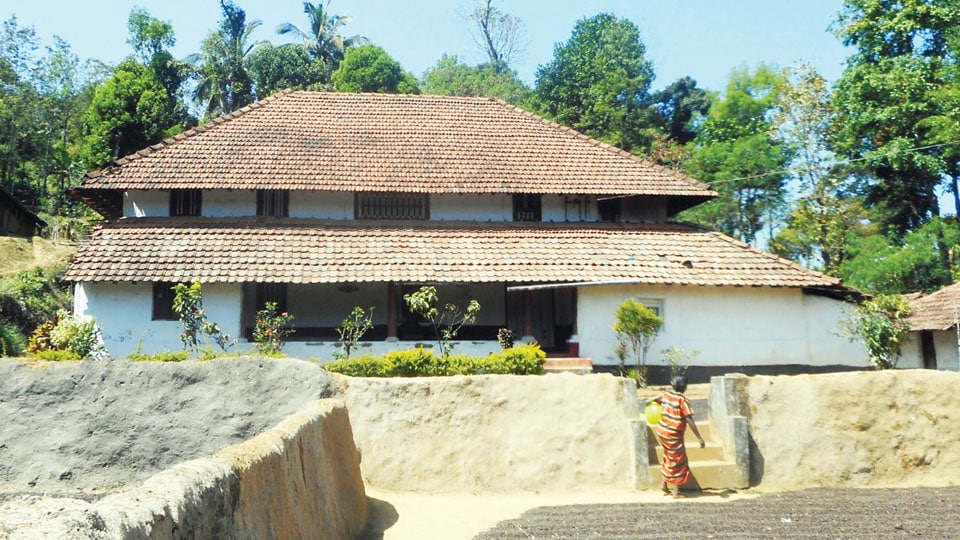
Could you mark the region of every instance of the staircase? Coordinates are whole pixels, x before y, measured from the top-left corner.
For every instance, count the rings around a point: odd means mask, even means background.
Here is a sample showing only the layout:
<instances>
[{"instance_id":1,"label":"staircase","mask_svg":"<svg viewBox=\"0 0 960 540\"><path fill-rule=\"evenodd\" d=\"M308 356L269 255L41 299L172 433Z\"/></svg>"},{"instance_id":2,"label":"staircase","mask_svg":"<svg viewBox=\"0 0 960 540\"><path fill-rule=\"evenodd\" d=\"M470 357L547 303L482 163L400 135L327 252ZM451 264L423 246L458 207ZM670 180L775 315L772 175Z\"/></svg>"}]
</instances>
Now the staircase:
<instances>
[{"instance_id":1,"label":"staircase","mask_svg":"<svg viewBox=\"0 0 960 540\"><path fill-rule=\"evenodd\" d=\"M593 368L592 360L590 358L574 357L548 357L545 362L543 368L545 373L562 373L566 372L580 374L585 374L592 373Z\"/></svg>"},{"instance_id":2,"label":"staircase","mask_svg":"<svg viewBox=\"0 0 960 540\"><path fill-rule=\"evenodd\" d=\"M691 429L685 431L685 443L692 479L681 488L685 490L710 489L738 489L743 487L735 461L725 457L724 449L713 434L709 421L697 421L697 426L706 443L706 448L700 448L699 443ZM649 456L648 488L659 489L662 479L660 467L663 451L658 443L653 427L647 426L650 445L648 446Z\"/></svg>"}]
</instances>

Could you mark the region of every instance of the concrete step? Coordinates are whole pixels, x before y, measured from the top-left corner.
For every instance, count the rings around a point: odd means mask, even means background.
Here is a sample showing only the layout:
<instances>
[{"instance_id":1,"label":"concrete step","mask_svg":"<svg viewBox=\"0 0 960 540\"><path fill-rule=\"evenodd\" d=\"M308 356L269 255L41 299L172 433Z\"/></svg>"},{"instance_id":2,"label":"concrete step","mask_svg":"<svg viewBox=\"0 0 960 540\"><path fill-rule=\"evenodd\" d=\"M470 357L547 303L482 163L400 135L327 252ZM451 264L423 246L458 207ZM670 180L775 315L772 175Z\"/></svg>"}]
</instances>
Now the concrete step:
<instances>
[{"instance_id":1,"label":"concrete step","mask_svg":"<svg viewBox=\"0 0 960 540\"><path fill-rule=\"evenodd\" d=\"M704 439L709 445L714 439L711 426L706 420L702 422L697 422L697 426ZM695 434L688 426L684 434L684 440L688 448L692 446L698 446L698 441ZM648 428L650 429L650 436L653 437L652 441L657 441L655 427L648 424Z\"/></svg>"},{"instance_id":2,"label":"concrete step","mask_svg":"<svg viewBox=\"0 0 960 540\"><path fill-rule=\"evenodd\" d=\"M546 359L543 367L545 373L554 373L569 372L581 374L585 374L592 373L593 369L592 361L590 358L574 357L551 357Z\"/></svg>"},{"instance_id":3,"label":"concrete step","mask_svg":"<svg viewBox=\"0 0 960 540\"><path fill-rule=\"evenodd\" d=\"M709 442L705 448L700 448L697 442L687 443L686 449L689 462L712 461L723 460L723 447ZM656 449L656 461L652 463L658 463L662 460L663 454L663 449L658 445Z\"/></svg>"},{"instance_id":4,"label":"concrete step","mask_svg":"<svg viewBox=\"0 0 960 540\"><path fill-rule=\"evenodd\" d=\"M701 461L690 461L691 480L680 488L686 490L711 489L728 489L737 486L737 477L736 465L733 461L717 460L705 460ZM650 489L659 489L662 479L659 465L650 465Z\"/></svg>"}]
</instances>

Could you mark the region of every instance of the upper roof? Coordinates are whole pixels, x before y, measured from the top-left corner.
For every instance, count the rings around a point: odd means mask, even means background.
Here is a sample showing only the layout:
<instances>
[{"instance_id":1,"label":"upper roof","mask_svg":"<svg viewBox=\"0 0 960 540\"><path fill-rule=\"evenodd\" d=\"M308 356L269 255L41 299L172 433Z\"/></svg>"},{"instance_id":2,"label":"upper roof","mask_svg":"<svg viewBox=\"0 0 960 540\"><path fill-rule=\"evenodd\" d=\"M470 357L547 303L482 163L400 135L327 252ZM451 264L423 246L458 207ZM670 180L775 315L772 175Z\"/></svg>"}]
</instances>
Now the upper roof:
<instances>
[{"instance_id":1,"label":"upper roof","mask_svg":"<svg viewBox=\"0 0 960 540\"><path fill-rule=\"evenodd\" d=\"M911 313L908 318L911 330L948 330L957 325L960 320L960 284L953 284L928 295L911 295L907 297L910 303Z\"/></svg>"},{"instance_id":2,"label":"upper roof","mask_svg":"<svg viewBox=\"0 0 960 540\"><path fill-rule=\"evenodd\" d=\"M839 280L814 272L715 232L678 224L636 226L606 223L420 222L406 224L378 222L249 217L243 218L140 218L103 224L79 250L65 278L72 281L127 282L271 282L296 283L393 282L502 282L522 284L598 282L629 282L645 284L676 285L805 287L842 291Z\"/></svg>"},{"instance_id":3,"label":"upper roof","mask_svg":"<svg viewBox=\"0 0 960 540\"><path fill-rule=\"evenodd\" d=\"M117 161L113 166L86 175L78 192L94 189L274 189L340 191L390 191L432 193L513 193L627 195L660 195L694 198L687 207L717 195L703 184L496 99L405 95L326 93L287 90Z\"/></svg>"}]
</instances>

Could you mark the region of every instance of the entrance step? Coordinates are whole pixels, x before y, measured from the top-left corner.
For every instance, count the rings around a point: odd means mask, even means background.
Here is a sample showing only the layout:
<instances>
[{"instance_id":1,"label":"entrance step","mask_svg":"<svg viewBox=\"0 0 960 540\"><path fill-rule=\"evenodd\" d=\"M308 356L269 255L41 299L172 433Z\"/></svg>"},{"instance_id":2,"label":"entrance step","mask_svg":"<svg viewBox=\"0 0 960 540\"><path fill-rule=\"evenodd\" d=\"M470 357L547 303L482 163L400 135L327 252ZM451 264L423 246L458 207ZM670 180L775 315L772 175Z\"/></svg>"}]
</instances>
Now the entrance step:
<instances>
[{"instance_id":1,"label":"entrance step","mask_svg":"<svg viewBox=\"0 0 960 540\"><path fill-rule=\"evenodd\" d=\"M735 461L724 459L724 453L721 444L714 440L713 433L708 421L697 422L698 429L706 442L705 448L700 448L697 438L689 428L685 431L684 438L692 479L681 488L687 490L706 489L722 489L737 488L739 476ZM649 440L653 442L653 447L649 453L649 476L651 489L659 489L662 477L660 471L660 461L663 455L663 450L657 442L654 428L650 427Z\"/></svg>"},{"instance_id":2,"label":"entrance step","mask_svg":"<svg viewBox=\"0 0 960 540\"><path fill-rule=\"evenodd\" d=\"M554 373L569 372L581 374L585 374L592 373L593 368L592 360L590 358L574 357L550 357L546 359L543 367L545 373Z\"/></svg>"}]
</instances>

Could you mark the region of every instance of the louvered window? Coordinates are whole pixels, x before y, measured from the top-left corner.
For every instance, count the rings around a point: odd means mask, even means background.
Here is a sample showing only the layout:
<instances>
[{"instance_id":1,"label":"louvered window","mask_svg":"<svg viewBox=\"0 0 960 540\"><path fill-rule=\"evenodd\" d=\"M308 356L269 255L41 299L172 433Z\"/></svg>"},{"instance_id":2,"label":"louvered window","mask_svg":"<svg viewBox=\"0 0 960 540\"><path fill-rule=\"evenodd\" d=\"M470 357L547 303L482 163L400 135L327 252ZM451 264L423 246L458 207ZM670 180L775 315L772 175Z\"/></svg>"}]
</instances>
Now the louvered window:
<instances>
[{"instance_id":1,"label":"louvered window","mask_svg":"<svg viewBox=\"0 0 960 540\"><path fill-rule=\"evenodd\" d=\"M256 288L255 307L258 311L264 308L265 304L268 302L276 303L278 313L287 312L287 285L283 283L258 283Z\"/></svg>"},{"instance_id":2,"label":"louvered window","mask_svg":"<svg viewBox=\"0 0 960 540\"><path fill-rule=\"evenodd\" d=\"M524 194L515 194L513 197L513 220L519 222L534 222L541 221L542 217L542 203L540 195Z\"/></svg>"},{"instance_id":3,"label":"louvered window","mask_svg":"<svg viewBox=\"0 0 960 540\"><path fill-rule=\"evenodd\" d=\"M355 201L355 219L415 220L425 220L429 218L429 196L425 194L416 194L375 192L373 193L357 193Z\"/></svg>"},{"instance_id":4,"label":"louvered window","mask_svg":"<svg viewBox=\"0 0 960 540\"><path fill-rule=\"evenodd\" d=\"M289 191L285 190L257 190L257 216L285 217L289 217Z\"/></svg>"}]
</instances>

